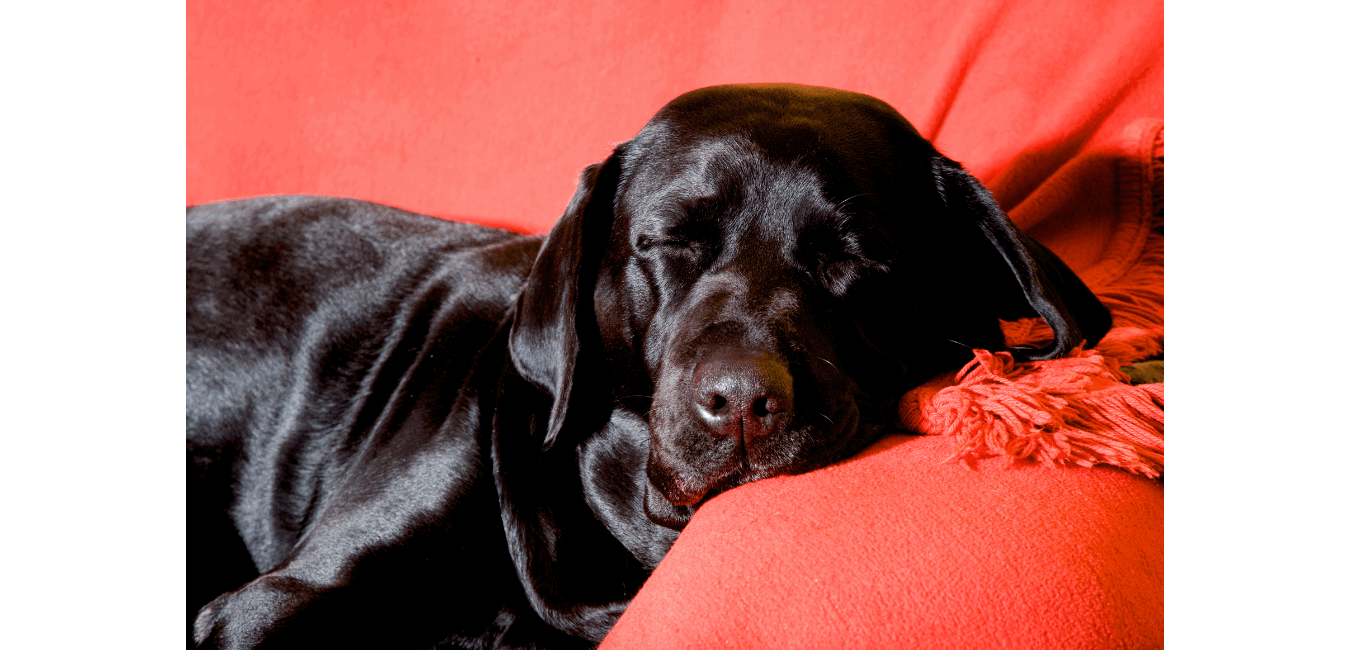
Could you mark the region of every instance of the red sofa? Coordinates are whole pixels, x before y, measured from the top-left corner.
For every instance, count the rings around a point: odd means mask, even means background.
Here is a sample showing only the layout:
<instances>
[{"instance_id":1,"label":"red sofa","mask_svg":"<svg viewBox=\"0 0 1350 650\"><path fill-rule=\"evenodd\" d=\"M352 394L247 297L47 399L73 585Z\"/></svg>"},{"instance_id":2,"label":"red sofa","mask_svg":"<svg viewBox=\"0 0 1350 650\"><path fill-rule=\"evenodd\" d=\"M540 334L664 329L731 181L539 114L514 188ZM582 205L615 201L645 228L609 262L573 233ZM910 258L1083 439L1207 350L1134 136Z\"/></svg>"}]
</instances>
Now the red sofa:
<instances>
[{"instance_id":1,"label":"red sofa","mask_svg":"<svg viewBox=\"0 0 1350 650\"><path fill-rule=\"evenodd\" d=\"M546 232L565 206L581 169L633 135L662 104L686 90L719 83L787 80L869 93L892 104L943 151L984 180L1014 220L1062 256L1146 342L1134 356L1156 352L1162 342L1162 2L1046 0L858 3L725 1L689 3L526 2L510 6L472 2L210 3L188 2L187 197L189 204L264 194L305 193L363 198L429 214L531 232ZM1147 648L1162 646L1162 483L1109 466L1061 467L991 458L956 464L945 436L894 436L848 462L805 475L764 480L720 495L701 510L603 645L605 649L671 647L869 647Z\"/></svg>"}]
</instances>

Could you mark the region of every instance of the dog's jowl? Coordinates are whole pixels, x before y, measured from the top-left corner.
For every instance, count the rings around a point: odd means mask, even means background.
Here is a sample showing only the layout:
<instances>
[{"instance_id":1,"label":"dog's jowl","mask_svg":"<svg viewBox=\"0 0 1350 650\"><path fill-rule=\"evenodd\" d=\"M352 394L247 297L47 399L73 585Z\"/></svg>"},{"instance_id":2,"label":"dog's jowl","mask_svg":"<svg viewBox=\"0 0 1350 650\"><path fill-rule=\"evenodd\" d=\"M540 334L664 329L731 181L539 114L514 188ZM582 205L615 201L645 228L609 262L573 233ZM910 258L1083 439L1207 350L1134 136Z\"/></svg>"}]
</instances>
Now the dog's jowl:
<instances>
[{"instance_id":1,"label":"dog's jowl","mask_svg":"<svg viewBox=\"0 0 1350 650\"><path fill-rule=\"evenodd\" d=\"M1004 348L998 319L1042 316L1056 335L1045 349L1014 351L1023 358L1052 358L1106 333L1111 317L1079 279L1053 254L1013 226L979 182L937 151L889 105L864 95L801 85L718 86L687 93L663 108L636 136L582 174L580 188L545 239L431 218L357 200L275 196L188 208L187 349L189 632L202 647L591 647L601 640L702 502L748 481L812 470L849 456L895 428L900 394L969 359L969 347Z\"/></svg>"}]
</instances>

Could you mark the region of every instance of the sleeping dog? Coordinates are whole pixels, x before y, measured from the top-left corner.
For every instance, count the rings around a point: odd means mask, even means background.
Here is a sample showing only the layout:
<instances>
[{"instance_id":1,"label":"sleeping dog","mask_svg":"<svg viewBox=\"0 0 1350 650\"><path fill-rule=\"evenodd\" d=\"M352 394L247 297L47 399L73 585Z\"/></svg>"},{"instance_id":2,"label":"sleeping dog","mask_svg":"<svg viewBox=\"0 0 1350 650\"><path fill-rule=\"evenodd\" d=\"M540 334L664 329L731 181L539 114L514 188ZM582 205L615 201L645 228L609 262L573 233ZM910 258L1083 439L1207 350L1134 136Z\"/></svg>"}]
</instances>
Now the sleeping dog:
<instances>
[{"instance_id":1,"label":"sleeping dog","mask_svg":"<svg viewBox=\"0 0 1350 650\"><path fill-rule=\"evenodd\" d=\"M1012 225L980 182L941 154L889 105L864 95L803 85L709 87L678 97L603 162L587 168L565 213L545 239L436 219L362 201L311 197L271 197L191 207L187 212L187 374L189 631L201 647L590 647L602 639L699 506L721 492L764 477L805 472L848 457L896 427L898 397L936 373L963 365L971 347L1004 348L998 320L1041 316L1055 332L1053 344L1013 352L1023 359L1053 358L1100 338L1110 326L1110 314L1060 259Z\"/></svg>"}]
</instances>

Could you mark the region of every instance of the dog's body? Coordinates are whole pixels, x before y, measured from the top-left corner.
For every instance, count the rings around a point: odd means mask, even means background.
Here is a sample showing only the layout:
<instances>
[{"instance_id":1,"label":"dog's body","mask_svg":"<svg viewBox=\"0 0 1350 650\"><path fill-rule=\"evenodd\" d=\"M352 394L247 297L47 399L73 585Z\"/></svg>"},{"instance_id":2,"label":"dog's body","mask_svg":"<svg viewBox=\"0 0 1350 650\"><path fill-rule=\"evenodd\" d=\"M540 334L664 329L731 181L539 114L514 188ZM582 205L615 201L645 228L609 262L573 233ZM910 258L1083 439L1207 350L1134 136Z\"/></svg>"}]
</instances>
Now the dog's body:
<instances>
[{"instance_id":1,"label":"dog's body","mask_svg":"<svg viewBox=\"0 0 1350 650\"><path fill-rule=\"evenodd\" d=\"M1054 345L1018 355L1051 358L1107 331L1110 315L1063 263L1011 225L979 183L939 153L890 107L870 97L820 88L772 85L708 88L679 97L603 163L588 169L570 206L546 240L424 217L360 201L298 197L257 199L197 207L188 210L188 358L189 608L198 642L214 647L356 644L392 647L588 647L603 637L699 504L726 489L764 477L808 471L851 455L895 427L897 398L907 389L968 359L968 347L1002 348L997 319L1042 315L1057 333Z\"/></svg>"}]
</instances>

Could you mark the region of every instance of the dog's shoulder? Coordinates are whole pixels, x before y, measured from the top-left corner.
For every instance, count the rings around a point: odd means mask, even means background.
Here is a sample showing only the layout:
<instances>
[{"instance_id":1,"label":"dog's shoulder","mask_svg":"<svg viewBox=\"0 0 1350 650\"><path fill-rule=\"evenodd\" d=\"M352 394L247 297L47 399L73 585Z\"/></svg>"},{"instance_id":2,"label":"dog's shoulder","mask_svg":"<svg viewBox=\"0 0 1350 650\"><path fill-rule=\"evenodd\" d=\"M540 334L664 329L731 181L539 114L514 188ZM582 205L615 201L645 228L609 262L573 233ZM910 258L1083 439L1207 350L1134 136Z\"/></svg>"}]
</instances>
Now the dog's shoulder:
<instances>
[{"instance_id":1,"label":"dog's shoulder","mask_svg":"<svg viewBox=\"0 0 1350 650\"><path fill-rule=\"evenodd\" d=\"M354 315L382 313L429 291L447 298L462 293L471 294L480 311L504 311L529 272L539 245L539 238L473 224L454 222L360 200L304 196L279 196L215 203L187 208L187 278L189 340L193 330L215 323L258 330L250 338L292 330L317 310L340 308Z\"/></svg>"},{"instance_id":2,"label":"dog's shoulder","mask_svg":"<svg viewBox=\"0 0 1350 650\"><path fill-rule=\"evenodd\" d=\"M423 357L432 358L449 391L456 390L478 350L486 344L522 288L538 251L540 239L507 231L440 219L358 200L287 195L194 206L187 209L187 349L189 400L189 438L215 437L206 433L258 426L255 412L276 410L298 386L319 394L366 394L380 385L374 377L400 377L415 370ZM309 421L343 420L346 399L312 399L311 395L296 403L325 411L309 413Z\"/></svg>"},{"instance_id":3,"label":"dog's shoulder","mask_svg":"<svg viewBox=\"0 0 1350 650\"><path fill-rule=\"evenodd\" d=\"M388 268L393 269L461 252L519 242L527 264L532 261L530 242L537 240L510 231L432 217L380 204L354 199L307 196L270 196L192 206L187 209L187 233L189 272L211 270L251 270L231 268L241 264L268 269L279 263L292 267L303 265L328 273L328 279Z\"/></svg>"}]
</instances>

